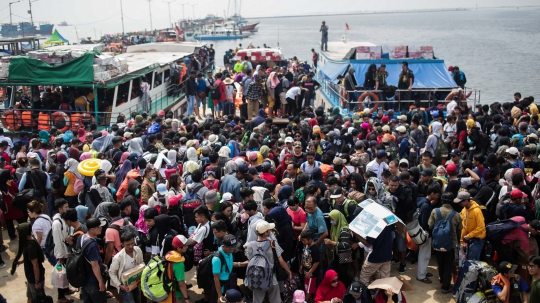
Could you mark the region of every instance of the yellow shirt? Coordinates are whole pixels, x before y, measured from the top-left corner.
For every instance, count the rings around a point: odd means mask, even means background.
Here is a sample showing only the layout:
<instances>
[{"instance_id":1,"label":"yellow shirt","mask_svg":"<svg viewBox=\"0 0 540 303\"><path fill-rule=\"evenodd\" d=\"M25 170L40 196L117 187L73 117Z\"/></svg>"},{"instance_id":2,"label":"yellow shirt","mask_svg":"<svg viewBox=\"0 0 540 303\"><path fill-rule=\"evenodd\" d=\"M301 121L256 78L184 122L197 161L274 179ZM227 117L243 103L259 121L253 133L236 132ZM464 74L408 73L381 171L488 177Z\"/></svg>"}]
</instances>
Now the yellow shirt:
<instances>
[{"instance_id":1,"label":"yellow shirt","mask_svg":"<svg viewBox=\"0 0 540 303\"><path fill-rule=\"evenodd\" d=\"M77 196L77 195L74 191L73 186L74 188L74 184L77 178L72 172L67 171L64 173L64 177L68 180L68 184L67 184L65 193L63 194L66 196Z\"/></svg>"}]
</instances>

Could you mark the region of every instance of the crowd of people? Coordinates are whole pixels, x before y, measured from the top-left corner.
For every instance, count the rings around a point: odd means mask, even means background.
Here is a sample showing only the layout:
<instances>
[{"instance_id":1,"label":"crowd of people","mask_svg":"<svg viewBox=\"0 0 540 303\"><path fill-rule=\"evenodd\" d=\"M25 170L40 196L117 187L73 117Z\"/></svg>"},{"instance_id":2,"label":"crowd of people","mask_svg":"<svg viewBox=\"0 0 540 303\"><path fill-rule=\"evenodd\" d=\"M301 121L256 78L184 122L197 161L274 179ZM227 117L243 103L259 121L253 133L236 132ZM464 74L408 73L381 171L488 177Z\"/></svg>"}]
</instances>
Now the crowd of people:
<instances>
[{"instance_id":1,"label":"crowd of people","mask_svg":"<svg viewBox=\"0 0 540 303\"><path fill-rule=\"evenodd\" d=\"M29 301L45 289L44 260L54 266L65 265L75 253L84 254L87 282L79 289L83 302L105 302L108 295L124 303L139 302L157 295L145 287L128 288L121 280L122 274L142 264L166 261L168 277L172 284L166 300L191 302L186 270L197 271L197 285L205 294L197 303L253 301L285 302L292 297L310 302L399 302L405 295L385 290L376 292L366 289L375 278L388 278L394 265L400 274L408 273L421 283L433 283L433 288L447 294L452 290L452 277L463 260L483 260L496 263L500 273L491 281L494 294L503 302L540 302L540 260L529 238L540 239L538 192L539 171L538 110L533 97L517 98L512 102L483 105L474 109L456 104L445 114L439 108L424 110L418 107L394 117L394 112L376 108L344 117L337 107L327 111L306 102L293 113L286 127L280 128L259 108L256 117L247 122L246 117L223 114L224 124L210 115L202 122L193 115L174 120L172 112L134 114L124 123L111 125L111 131L98 131L95 124L76 133L20 133L13 142L0 131L0 188L2 195L1 214L11 241L19 240L18 252L11 269L13 275L22 257ZM360 205L366 199L387 208L405 224L418 223L425 238L418 244L417 234L408 236L394 224L386 226L376 238L362 237L353 227L355 218L364 210ZM73 289L58 286L58 302L69 302ZM528 277L515 275L518 264L528 266ZM437 273L427 269L431 256L437 260ZM100 165L88 173L84 161L94 161ZM493 232L492 223L500 219L507 224ZM259 102L260 94L252 98L251 83L245 98ZM265 72L259 69L253 83L259 85ZM416 273L407 268L407 263L418 262ZM31 192L30 203L17 202ZM412 251L412 260L407 261L407 250ZM409 248L412 240L418 248Z\"/></svg>"}]
</instances>

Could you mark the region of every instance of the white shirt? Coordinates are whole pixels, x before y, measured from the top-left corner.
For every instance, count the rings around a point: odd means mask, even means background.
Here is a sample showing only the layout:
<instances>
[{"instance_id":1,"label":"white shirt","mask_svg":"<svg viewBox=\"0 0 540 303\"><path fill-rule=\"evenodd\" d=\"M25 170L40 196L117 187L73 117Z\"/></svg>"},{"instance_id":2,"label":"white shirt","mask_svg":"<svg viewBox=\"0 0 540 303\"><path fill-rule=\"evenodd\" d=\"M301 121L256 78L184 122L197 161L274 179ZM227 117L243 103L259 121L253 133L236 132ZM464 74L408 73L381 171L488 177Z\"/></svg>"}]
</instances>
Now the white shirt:
<instances>
[{"instance_id":1,"label":"white shirt","mask_svg":"<svg viewBox=\"0 0 540 303\"><path fill-rule=\"evenodd\" d=\"M11 154L10 153L11 148L13 148L13 144L11 139L8 137L3 136L5 135L0 135L0 142L5 141L9 144L8 145L5 151L7 154Z\"/></svg>"},{"instance_id":2,"label":"white shirt","mask_svg":"<svg viewBox=\"0 0 540 303\"><path fill-rule=\"evenodd\" d=\"M456 131L456 126L455 122L454 124L446 123L443 129L443 138L445 139L449 137L453 137ZM446 132L446 136L445 134Z\"/></svg>"},{"instance_id":3,"label":"white shirt","mask_svg":"<svg viewBox=\"0 0 540 303\"><path fill-rule=\"evenodd\" d=\"M300 167L300 170L304 173L311 177L312 174L314 169L321 166L321 162L317 161L314 161L313 165L310 165L307 161L303 163L302 163Z\"/></svg>"},{"instance_id":4,"label":"white shirt","mask_svg":"<svg viewBox=\"0 0 540 303\"><path fill-rule=\"evenodd\" d=\"M301 88L296 86L289 89L286 94L286 98L295 99L296 97L297 96L301 94Z\"/></svg>"},{"instance_id":5,"label":"white shirt","mask_svg":"<svg viewBox=\"0 0 540 303\"><path fill-rule=\"evenodd\" d=\"M135 258L130 257L129 254L125 253L125 261L124 265L123 272L125 272L130 269L134 267L135 267Z\"/></svg>"},{"instance_id":6,"label":"white shirt","mask_svg":"<svg viewBox=\"0 0 540 303\"><path fill-rule=\"evenodd\" d=\"M207 237L209 232L211 232L210 221L209 221L204 225L199 224L190 238L194 240L195 242L200 243Z\"/></svg>"},{"instance_id":7,"label":"white shirt","mask_svg":"<svg viewBox=\"0 0 540 303\"><path fill-rule=\"evenodd\" d=\"M378 179L382 182L382 178L381 173L382 175L383 170L388 170L389 168L389 166L384 161L379 164L379 162L378 164L375 158L374 160L373 160L367 164L366 169L367 171L371 171L377 174Z\"/></svg>"},{"instance_id":8,"label":"white shirt","mask_svg":"<svg viewBox=\"0 0 540 303\"><path fill-rule=\"evenodd\" d=\"M451 115L451 113L452 115L454 110L457 106L457 102L454 100L452 100L452 101L448 103L447 108L447 116Z\"/></svg>"},{"instance_id":9,"label":"white shirt","mask_svg":"<svg viewBox=\"0 0 540 303\"><path fill-rule=\"evenodd\" d=\"M37 232L41 232L42 236L40 244L40 246L44 249L47 236L52 228L52 221L48 215L42 214L35 220L32 226L32 234L36 240L37 238Z\"/></svg>"}]
</instances>

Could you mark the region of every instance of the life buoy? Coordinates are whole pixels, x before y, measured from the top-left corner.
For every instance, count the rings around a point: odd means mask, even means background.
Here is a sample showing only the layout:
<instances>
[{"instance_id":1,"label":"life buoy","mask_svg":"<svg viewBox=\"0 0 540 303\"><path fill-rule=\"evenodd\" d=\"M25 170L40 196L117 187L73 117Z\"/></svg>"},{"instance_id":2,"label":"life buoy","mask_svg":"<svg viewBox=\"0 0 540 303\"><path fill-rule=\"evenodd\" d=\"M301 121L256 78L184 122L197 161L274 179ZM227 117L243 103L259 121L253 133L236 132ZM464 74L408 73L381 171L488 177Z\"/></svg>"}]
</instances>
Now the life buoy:
<instances>
[{"instance_id":1,"label":"life buoy","mask_svg":"<svg viewBox=\"0 0 540 303\"><path fill-rule=\"evenodd\" d=\"M71 130L76 134L78 131L79 126L78 123L78 119L80 115L79 113L72 113L71 116L71 120L70 118L71 124Z\"/></svg>"},{"instance_id":2,"label":"life buoy","mask_svg":"<svg viewBox=\"0 0 540 303\"><path fill-rule=\"evenodd\" d=\"M32 118L32 111L23 111L21 117L23 126L27 127L31 127L36 125L37 123L37 121Z\"/></svg>"},{"instance_id":3,"label":"life buoy","mask_svg":"<svg viewBox=\"0 0 540 303\"><path fill-rule=\"evenodd\" d=\"M70 119L68 115L66 113L62 112L54 112L51 117L53 123L57 128L60 132L64 133L68 130L70 129Z\"/></svg>"},{"instance_id":4,"label":"life buoy","mask_svg":"<svg viewBox=\"0 0 540 303\"><path fill-rule=\"evenodd\" d=\"M42 130L49 131L51 127L50 122L50 114L47 112L40 112L38 118L38 130Z\"/></svg>"},{"instance_id":5,"label":"life buoy","mask_svg":"<svg viewBox=\"0 0 540 303\"><path fill-rule=\"evenodd\" d=\"M3 127L7 128L8 130L13 131L19 130L22 125L22 118L21 120L20 115L17 111L11 110L7 110L0 116L0 120L2 123Z\"/></svg>"},{"instance_id":6,"label":"life buoy","mask_svg":"<svg viewBox=\"0 0 540 303\"><path fill-rule=\"evenodd\" d=\"M379 106L379 100L378 95L372 92L363 92L358 99L359 105L362 104L363 100L369 95L370 98L375 102L373 107L371 108L376 110Z\"/></svg>"},{"instance_id":7,"label":"life buoy","mask_svg":"<svg viewBox=\"0 0 540 303\"><path fill-rule=\"evenodd\" d=\"M78 113L72 115L71 120L72 125L71 126L73 132L77 132L79 128L81 128L85 129L87 124L92 123L96 123L96 122L93 116L87 113Z\"/></svg>"}]
</instances>

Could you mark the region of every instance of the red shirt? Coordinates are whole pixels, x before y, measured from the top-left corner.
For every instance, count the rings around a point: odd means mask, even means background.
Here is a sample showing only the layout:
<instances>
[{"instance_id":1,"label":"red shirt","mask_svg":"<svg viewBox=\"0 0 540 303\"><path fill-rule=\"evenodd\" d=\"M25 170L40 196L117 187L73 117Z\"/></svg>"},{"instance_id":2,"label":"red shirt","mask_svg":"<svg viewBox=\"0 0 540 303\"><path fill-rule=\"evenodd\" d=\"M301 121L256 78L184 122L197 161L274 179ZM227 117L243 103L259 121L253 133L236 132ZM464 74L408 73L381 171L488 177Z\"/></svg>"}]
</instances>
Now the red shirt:
<instances>
[{"instance_id":1,"label":"red shirt","mask_svg":"<svg viewBox=\"0 0 540 303\"><path fill-rule=\"evenodd\" d=\"M519 228L515 228L515 229L506 234L506 236L501 240L502 244L508 244L517 241L520 243L520 247L525 253L530 253L533 248L530 244L528 234L523 230ZM524 217L520 216L515 216L510 219L516 222L526 221ZM521 225L523 228L527 229L528 225L526 223Z\"/></svg>"},{"instance_id":2,"label":"red shirt","mask_svg":"<svg viewBox=\"0 0 540 303\"><path fill-rule=\"evenodd\" d=\"M287 213L291 216L292 220L294 226L299 226L303 223L307 223L307 216L305 211L301 208L299 208L297 212L292 211L291 209L287 208ZM295 238L296 240L300 234L300 231L293 230L293 234Z\"/></svg>"},{"instance_id":3,"label":"red shirt","mask_svg":"<svg viewBox=\"0 0 540 303\"><path fill-rule=\"evenodd\" d=\"M221 80L217 80L215 84L216 85L218 85L219 82L219 89L221 96L219 100L217 100L217 102L221 102L226 101L227 97L226 96L226 87L224 83L223 84Z\"/></svg>"},{"instance_id":4,"label":"red shirt","mask_svg":"<svg viewBox=\"0 0 540 303\"><path fill-rule=\"evenodd\" d=\"M310 128L313 129L314 126L317 125L318 125L318 123L316 119L317 118L311 118L308 123L309 123Z\"/></svg>"},{"instance_id":5,"label":"red shirt","mask_svg":"<svg viewBox=\"0 0 540 303\"><path fill-rule=\"evenodd\" d=\"M267 180L266 181L275 184L273 185L277 185L278 184L276 176L273 175L273 174L266 172L262 172L260 175L261 179Z\"/></svg>"}]
</instances>

